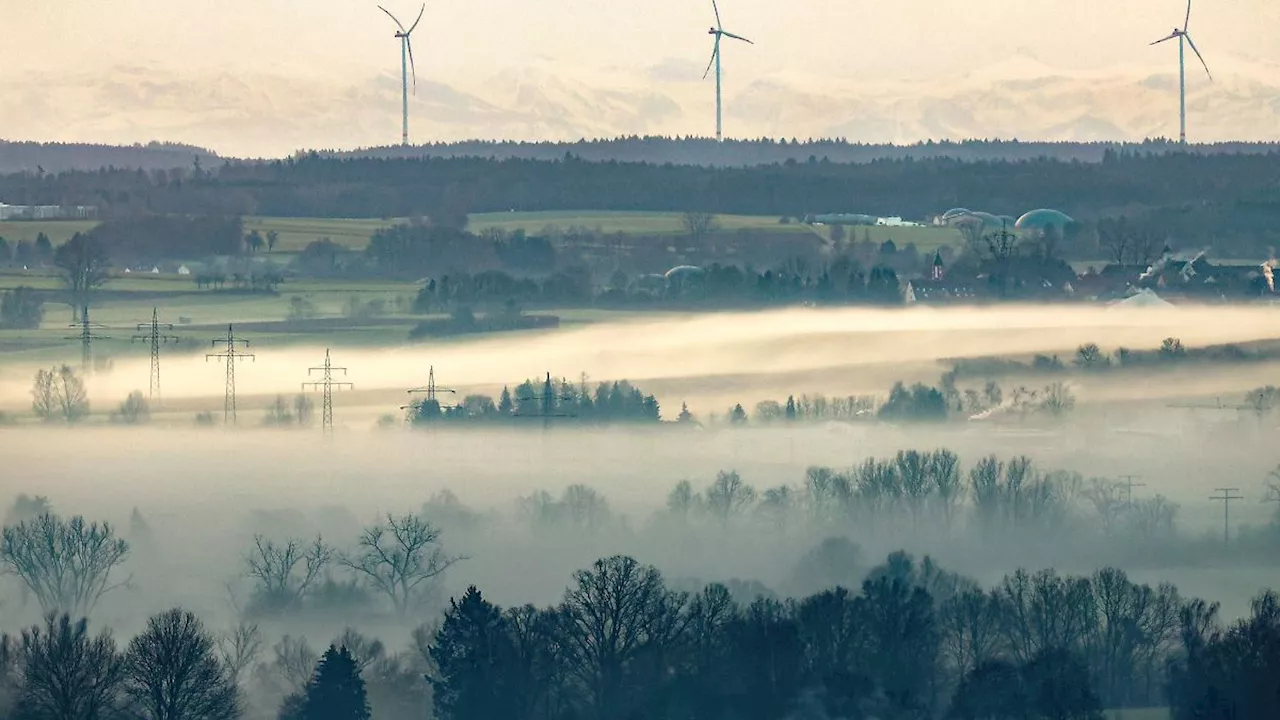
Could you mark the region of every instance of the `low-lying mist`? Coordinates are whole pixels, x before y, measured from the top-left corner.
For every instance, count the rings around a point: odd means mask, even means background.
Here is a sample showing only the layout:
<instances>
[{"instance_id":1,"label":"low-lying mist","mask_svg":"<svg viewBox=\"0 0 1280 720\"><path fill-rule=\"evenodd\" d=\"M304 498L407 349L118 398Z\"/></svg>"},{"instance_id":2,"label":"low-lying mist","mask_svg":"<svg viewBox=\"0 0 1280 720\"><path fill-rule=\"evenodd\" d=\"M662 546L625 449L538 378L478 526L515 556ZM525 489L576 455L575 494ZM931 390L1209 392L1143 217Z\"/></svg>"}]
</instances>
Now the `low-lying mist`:
<instances>
[{"instance_id":1,"label":"low-lying mist","mask_svg":"<svg viewBox=\"0 0 1280 720\"><path fill-rule=\"evenodd\" d=\"M1137 475L1134 501L1160 496L1176 508L1177 537L1203 544L1220 537L1222 508L1208 499L1214 487L1239 486L1247 499L1232 505L1232 532L1268 526L1273 508L1263 504L1263 482L1274 465L1273 428L1262 431L1253 417L1209 427L1170 417L1125 428L1113 413L1084 413L1052 428L1036 430L966 425L897 427L881 424L710 430L676 427L441 429L338 433L327 443L316 430L8 429L0 498L24 493L49 496L58 512L112 521L127 529L134 509L146 520L148 542L133 563L134 595L116 613L180 603L217 615L227 612L228 587L242 585L243 558L255 534L306 539L321 535L337 546L353 543L362 527L388 514L421 513L444 528L444 546L469 558L448 573L448 589L476 583L503 602L550 601L561 591L568 573L598 557L623 552L653 563L673 576L707 580L750 579L783 590L803 554L829 535L851 537L873 558L899 548L933 555L955 569L980 578L997 578L1019 565L1085 571L1117 562L1173 580L1244 560L1221 557L1179 557L1179 543L1127 545L1097 529L1097 510L1086 498L1090 479ZM970 521L945 526L935 517L912 519L895 513L859 515L817 524L801 513L808 469L816 465L850 472L870 457L891 459L900 450L957 452L961 477L985 456L1030 457L1038 471L1078 475L1061 500L1072 504L1071 542L1063 543L1063 528L1038 522L1016 529L1019 543L991 542ZM730 523L705 520L679 530L654 531L676 484L686 479L695 490L710 486L720 472L736 472L760 499L769 488L789 487L799 513L783 526L750 513ZM589 487L607 507L608 522L583 529L581 518L531 522L531 504L542 492L559 499L572 486ZM1243 574L1237 592L1219 581L1210 585L1232 609L1266 581ZM446 496L456 505L426 504Z\"/></svg>"},{"instance_id":2,"label":"low-lying mist","mask_svg":"<svg viewBox=\"0 0 1280 720\"><path fill-rule=\"evenodd\" d=\"M1180 306L1170 309L1046 305L978 308L841 309L797 308L773 311L684 314L639 314L632 318L565 327L559 330L403 345L389 348L335 347L333 364L347 367L357 390L346 401L349 407L393 409L405 389L425 384L428 367L435 366L440 384L462 391L496 394L502 386L550 372L576 381L583 371L594 380L628 379L655 393L666 408L688 402L698 412L721 412L725 402L749 402L791 393L863 394L884 392L894 380L937 379L939 359L1061 353L1068 355L1080 344L1092 341L1107 349L1157 347L1165 337L1178 337L1188 346L1250 342L1274 338L1272 308L1253 306ZM323 358L324 347L279 345L263 340L252 346L256 358L237 367L237 390L250 408L279 393L292 393ZM211 400L200 407L220 408L224 375L219 363L203 357L210 338L190 338L186 350L175 349L163 358L164 397L176 401ZM118 359L113 370L90 378L91 400L114 403L148 383L148 361L144 355ZM1211 378L1183 378L1146 391L1159 398L1193 392L1244 391L1253 380L1213 371ZM29 403L30 379L37 367L11 364L0 378L0 409L21 410Z\"/></svg>"}]
</instances>

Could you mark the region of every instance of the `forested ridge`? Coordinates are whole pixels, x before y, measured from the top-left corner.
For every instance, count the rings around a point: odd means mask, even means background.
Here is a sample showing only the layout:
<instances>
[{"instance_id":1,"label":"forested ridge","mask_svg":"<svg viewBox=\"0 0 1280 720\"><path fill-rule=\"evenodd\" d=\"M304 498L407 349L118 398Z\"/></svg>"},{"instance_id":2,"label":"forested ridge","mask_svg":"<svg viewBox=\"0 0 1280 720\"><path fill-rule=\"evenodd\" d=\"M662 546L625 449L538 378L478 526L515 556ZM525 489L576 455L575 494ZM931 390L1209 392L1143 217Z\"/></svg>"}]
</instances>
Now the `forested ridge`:
<instances>
[{"instance_id":1,"label":"forested ridge","mask_svg":"<svg viewBox=\"0 0 1280 720\"><path fill-rule=\"evenodd\" d=\"M39 175L25 173L0 176L0 196L12 204L95 204L105 216L155 213L226 214L323 217L403 217L450 210L468 212L571 210L705 211L719 213L796 215L844 211L922 218L959 206L1013 215L1035 207L1055 207L1085 219L1135 208L1163 208L1187 214L1251 215L1280 213L1280 152L1253 155L1111 154L1100 164L1051 160L961 162L953 159L885 160L862 164L841 164L816 158L803 162L736 168L718 168L645 163L587 162L570 155L555 161L476 159L335 159L312 155L269 163L228 163L216 168L151 173L112 169Z\"/></svg>"}]
</instances>

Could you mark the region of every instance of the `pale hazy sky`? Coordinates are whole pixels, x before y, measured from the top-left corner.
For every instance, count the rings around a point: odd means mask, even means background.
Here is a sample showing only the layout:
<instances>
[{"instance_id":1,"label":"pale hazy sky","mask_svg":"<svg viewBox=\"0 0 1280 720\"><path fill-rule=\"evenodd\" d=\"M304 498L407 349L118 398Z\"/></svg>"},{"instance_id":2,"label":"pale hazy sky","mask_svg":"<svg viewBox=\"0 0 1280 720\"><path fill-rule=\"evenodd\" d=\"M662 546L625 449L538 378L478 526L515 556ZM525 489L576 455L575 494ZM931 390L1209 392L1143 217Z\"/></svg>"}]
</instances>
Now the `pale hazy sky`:
<instances>
[{"instance_id":1,"label":"pale hazy sky","mask_svg":"<svg viewBox=\"0 0 1280 720\"><path fill-rule=\"evenodd\" d=\"M1031 56L1044 74L1101 72L1121 67L1138 74L1176 71L1174 46L1146 47L1180 22L1185 5L1177 0L725 0L720 6L726 28L756 40L755 48L732 43L725 52L726 97L761 79L802 82L808 94L821 94L823 80L881 85L899 79L905 93L936 94L942 85L1018 57ZM5 45L0 84L12 89L34 74L52 70L90 88L122 67L140 67L178 83L201 80L213 73L306 80L312 96L318 83L349 88L397 73L399 57L392 24L369 0L53 0L0 0ZM446 84L469 94L494 73L537 64L592 79L592 84L607 86L613 72L644 72L653 92L663 93L674 84L698 81L710 50L711 0L496 0L447 3L433 0L414 38L420 80ZM1197 0L1191 33L1219 75L1229 82L1234 72L1265 76L1280 65L1280 3L1276 0ZM103 110L140 133L147 129L148 115L127 104ZM0 138L31 133L12 107L0 116ZM419 8L416 0L384 0L390 9L409 22ZM262 93L287 106L276 88ZM353 136L347 144L369 144L373 139ZM49 134L65 137L75 128L62 128Z\"/></svg>"},{"instance_id":2,"label":"pale hazy sky","mask_svg":"<svg viewBox=\"0 0 1280 720\"><path fill-rule=\"evenodd\" d=\"M1144 45L1181 23L1182 0L723 0L725 27L754 39L760 47L733 54L740 68L849 75L870 68L883 73L899 66L923 71L962 70L1019 46L1033 47L1045 63L1066 69L1154 59ZM391 24L368 0L61 0L0 0L5 29L5 73L38 67L81 68L111 64L153 63L171 67L230 67L303 69L340 76L366 73L397 62ZM429 1L415 50L424 71L470 65L491 68L517 64L540 55L586 66L649 65L667 57L702 58L710 47L704 30L711 22L710 0L500 0L447 2ZM1198 0L1191 32L1208 56L1232 51L1280 61L1280 4L1273 0ZM401 17L415 15L419 3L408 0L384 0Z\"/></svg>"}]
</instances>

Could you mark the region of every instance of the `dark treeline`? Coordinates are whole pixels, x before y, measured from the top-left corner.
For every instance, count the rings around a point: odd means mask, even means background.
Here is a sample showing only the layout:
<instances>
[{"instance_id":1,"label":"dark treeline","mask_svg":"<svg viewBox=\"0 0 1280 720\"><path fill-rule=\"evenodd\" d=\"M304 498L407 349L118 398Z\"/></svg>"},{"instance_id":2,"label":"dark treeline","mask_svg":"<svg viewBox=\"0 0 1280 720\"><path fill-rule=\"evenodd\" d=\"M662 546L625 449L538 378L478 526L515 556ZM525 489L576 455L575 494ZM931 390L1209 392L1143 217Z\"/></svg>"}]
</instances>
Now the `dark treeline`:
<instances>
[{"instance_id":1,"label":"dark treeline","mask_svg":"<svg viewBox=\"0 0 1280 720\"><path fill-rule=\"evenodd\" d=\"M1183 146L1171 141L1158 139L1138 143L1116 142L1046 142L1003 140L926 141L908 145L865 144L839 139L727 139L721 144L708 138L632 136L564 142L472 141L418 145L407 148L395 146L344 151L320 151L324 156L373 158L472 157L507 159L557 160L569 153L588 161L646 162L696 165L745 166L805 160L811 155L843 163L864 163L880 160L948 158L965 161L1011 161L1047 158L1068 161L1100 162L1108 152L1189 152L1197 154L1263 153L1276 149L1276 144L1238 142ZM196 157L207 166L220 157L211 150L175 143L152 143L121 146L80 143L0 142L0 173L99 169L108 167L151 170L188 167Z\"/></svg>"},{"instance_id":2,"label":"dark treeline","mask_svg":"<svg viewBox=\"0 0 1280 720\"><path fill-rule=\"evenodd\" d=\"M1245 232L1268 232L1276 213L1275 188L1280 181L1280 166L1275 154L1243 155L1109 153L1099 164L1043 159L968 163L950 159L887 160L858 165L810 160L744 168L713 168L642 163L588 162L569 156L553 161L460 158L415 160L330 159L309 155L271 163L226 164L216 169L179 172L103 171L0 176L0 194L8 202L97 205L101 217L141 214L228 214L333 217L397 217L427 215L440 220L470 213L515 210L615 210L682 211L800 216L839 211L926 218L957 205L1013 215L1035 207L1054 206L1085 220L1124 213L1132 220L1175 223L1195 230L1210 228L1226 243Z\"/></svg>"},{"instance_id":3,"label":"dark treeline","mask_svg":"<svg viewBox=\"0 0 1280 720\"><path fill-rule=\"evenodd\" d=\"M51 612L44 623L0 639L0 711L22 720L212 719L346 720L434 718L445 720L709 719L781 720L785 718L1102 720L1104 708L1170 706L1174 719L1257 720L1273 717L1280 680L1280 600L1268 591L1255 599L1251 615L1223 628L1216 604L1182 597L1175 586L1138 584L1115 567L1083 577L1017 570L991 588L898 551L867 573L859 588L835 587L797 598L736 597L727 585L711 584L694 591L677 591L657 569L625 556L606 557L575 573L560 602L550 607L493 605L474 585L452 600L433 631L423 626L407 639L412 651L391 656L382 642L349 628L320 656L303 640L286 638L272 649L273 658L257 663L262 641L253 625L220 639L194 615L177 608L152 617L142 632L121 648L108 630L92 635L86 622ZM256 707L268 675L284 680L278 712Z\"/></svg>"},{"instance_id":4,"label":"dark treeline","mask_svg":"<svg viewBox=\"0 0 1280 720\"><path fill-rule=\"evenodd\" d=\"M0 173L24 172L35 173L58 173L71 170L94 170L107 167L158 170L188 167L198 158L207 165L218 158L215 154L202 148L183 144L154 142L124 146L86 143L67 143L0 140Z\"/></svg>"},{"instance_id":5,"label":"dark treeline","mask_svg":"<svg viewBox=\"0 0 1280 720\"><path fill-rule=\"evenodd\" d=\"M157 539L135 510L127 541L110 525L57 516L45 498L20 497L8 513L0 541L0 563L47 616L45 621L0 639L0 716L25 720L179 718L313 720L523 718L533 720L734 719L785 720L791 718L1100 720L1104 708L1171 707L1175 719L1249 720L1273 717L1280 680L1280 608L1273 593L1260 594L1246 618L1227 625L1214 604L1183 596L1174 584L1136 582L1112 564L1136 550L1195 563L1194 542L1173 532L1176 508L1162 498L1133 499L1119 482L1039 469L1026 457L980 459L966 471L956 454L945 449L868 459L851 469L811 467L800 484L757 491L734 471L722 471L702 489L680 481L650 522L635 528L594 489L574 484L557 497L538 491L517 503L518 519L476 512L441 490L415 514L387 515L334 546L329 535L308 540L256 536L240 557L251 589L230 630L220 634L181 608L153 615L127 643L75 619L98 618L103 599L123 592L121 577L156 560ZM541 542L561 534L576 546L620 532L651 533L684 548L719 537L726 547L755 535L774 542L797 530L815 532L781 593L756 581L669 578L631 553L584 561L552 602L498 607L473 586L442 603L445 575L472 562L466 554ZM878 529L936 530L951 543L965 543L966 527L986 551L1031 542L1109 553L1084 574L1018 569L986 584L900 550L872 565L848 534ZM1270 525L1225 547L1213 539L1217 558L1247 554L1271 566L1280 533L1280 514ZM346 629L314 648L304 637L286 635L271 645L263 630L321 616ZM274 533L287 533L288 523L268 515ZM376 624L378 639L359 632Z\"/></svg>"},{"instance_id":6,"label":"dark treeline","mask_svg":"<svg viewBox=\"0 0 1280 720\"><path fill-rule=\"evenodd\" d=\"M397 146L321 153L327 156L373 158L468 157L507 159L558 160L568 153L591 162L641 162L682 165L745 166L805 161L810 155L842 163L863 163L886 160L949 158L964 161L1014 161L1047 158L1066 161L1100 162L1111 152L1190 152L1198 154L1263 153L1280 148L1276 143L1222 143L1184 147L1168 140L1148 140L1141 143L1105 142L1082 143L986 140L928 141L905 145L867 144L838 139L788 140L784 138L728 139L721 143L708 138L629 137L558 142L477 141L427 144L405 148Z\"/></svg>"},{"instance_id":7,"label":"dark treeline","mask_svg":"<svg viewBox=\"0 0 1280 720\"><path fill-rule=\"evenodd\" d=\"M596 423L658 422L661 418L659 405L654 395L645 393L625 380L598 383L593 392L584 376L579 384L575 385L562 378L554 380L549 375L542 381L525 380L512 391L506 386L497 400L484 394L469 394L455 404L443 405L437 397L429 396L413 401L407 409L407 419L414 425L428 424L438 421L465 422L488 422L515 421L539 418L548 421L554 418L557 422Z\"/></svg>"}]
</instances>

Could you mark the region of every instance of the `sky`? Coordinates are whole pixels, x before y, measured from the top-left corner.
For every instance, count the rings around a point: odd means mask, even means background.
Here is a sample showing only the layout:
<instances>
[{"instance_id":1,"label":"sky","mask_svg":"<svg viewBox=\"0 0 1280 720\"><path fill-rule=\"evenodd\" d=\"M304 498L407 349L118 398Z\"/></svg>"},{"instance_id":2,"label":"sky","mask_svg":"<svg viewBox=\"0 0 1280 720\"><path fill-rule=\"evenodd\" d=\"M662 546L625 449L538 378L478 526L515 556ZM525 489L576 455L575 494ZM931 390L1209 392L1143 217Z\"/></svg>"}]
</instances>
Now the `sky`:
<instances>
[{"instance_id":1,"label":"sky","mask_svg":"<svg viewBox=\"0 0 1280 720\"><path fill-rule=\"evenodd\" d=\"M871 0L724 0L721 9L725 28L757 42L727 44L724 53L727 133L809 136L847 129L871 141L907 141L951 133L1072 139L1071 135L1116 133L1121 140L1176 127L1176 47L1147 47L1181 21L1185 6L1178 0L901 0L892 4ZM200 142L227 153L281 154L318 144L349 148L397 140L399 52L392 22L365 0L183 0L61 0L55 3L0 0L7 30L0 91L23 100L0 109L0 138L122 141L164 139ZM411 111L419 139L497 138L544 139L644 131L706 134L714 111L713 85L700 79L710 53L711 6L694 0L560 0L447 3L431 2L414 37L419 84ZM1216 72L1217 83L1190 73L1191 112L1202 112L1200 139L1280 139L1280 4L1270 0L1198 1L1192 18L1191 33ZM385 1L407 23L419 6L406 0Z\"/></svg>"}]
</instances>

